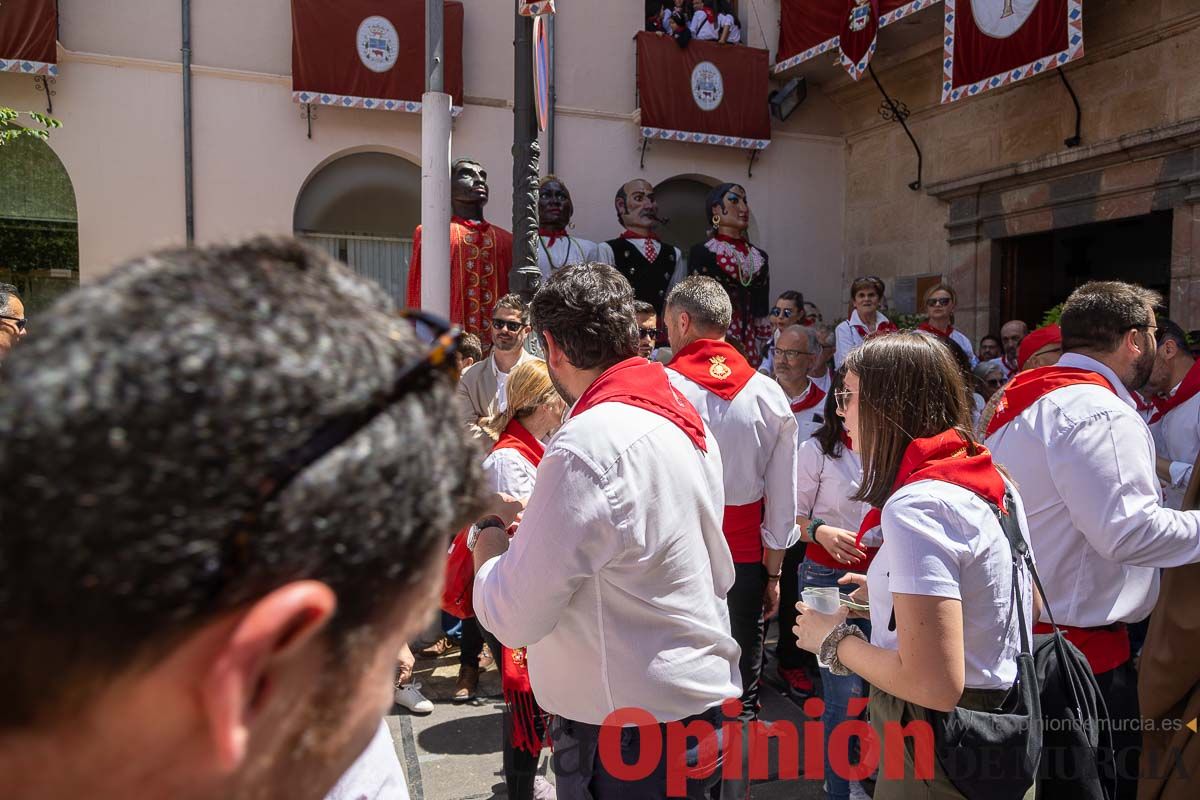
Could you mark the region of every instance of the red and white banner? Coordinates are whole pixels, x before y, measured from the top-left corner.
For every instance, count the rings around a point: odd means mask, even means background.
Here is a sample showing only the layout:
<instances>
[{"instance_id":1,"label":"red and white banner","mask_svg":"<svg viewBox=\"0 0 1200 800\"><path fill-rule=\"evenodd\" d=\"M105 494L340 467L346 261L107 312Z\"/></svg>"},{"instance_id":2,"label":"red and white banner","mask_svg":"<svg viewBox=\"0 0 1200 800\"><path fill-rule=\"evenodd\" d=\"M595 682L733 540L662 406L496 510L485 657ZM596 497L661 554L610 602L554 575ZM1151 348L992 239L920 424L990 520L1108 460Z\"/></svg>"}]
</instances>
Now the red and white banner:
<instances>
[{"instance_id":1,"label":"red and white banner","mask_svg":"<svg viewBox=\"0 0 1200 800\"><path fill-rule=\"evenodd\" d=\"M865 12L862 4L855 0L781 0L781 20L779 46L773 72L777 74L841 46L843 32L853 27ZM878 27L882 28L896 21L937 4L941 0L873 0ZM857 79L865 69L873 49L861 50L861 44L848 43L843 49L843 62ZM851 58L845 52L847 48L861 55Z\"/></svg>"},{"instance_id":2,"label":"red and white banner","mask_svg":"<svg viewBox=\"0 0 1200 800\"><path fill-rule=\"evenodd\" d=\"M425 88L425 0L292 0L293 44L293 100L300 103L419 113ZM463 92L462 48L464 13L462 2L450 0L444 3L444 76L446 92L453 97L454 114L461 111Z\"/></svg>"},{"instance_id":3,"label":"red and white banner","mask_svg":"<svg viewBox=\"0 0 1200 800\"><path fill-rule=\"evenodd\" d=\"M519 10L519 15L534 17L546 15L553 15L555 12L555 5L554 0L518 0Z\"/></svg>"},{"instance_id":4,"label":"red and white banner","mask_svg":"<svg viewBox=\"0 0 1200 800\"><path fill-rule=\"evenodd\" d=\"M645 138L718 145L747 149L764 149L770 144L771 133L768 99L769 55L766 50L742 46L731 46L693 39L686 48L680 49L672 38L644 31L636 35L638 85L642 133Z\"/></svg>"},{"instance_id":5,"label":"red and white banner","mask_svg":"<svg viewBox=\"0 0 1200 800\"><path fill-rule=\"evenodd\" d=\"M945 0L944 77L942 89L942 103L951 102L1039 74L1084 56L1081 0Z\"/></svg>"},{"instance_id":6,"label":"red and white banner","mask_svg":"<svg viewBox=\"0 0 1200 800\"><path fill-rule=\"evenodd\" d=\"M56 46L58 14L56 0L3 0L0 4L0 72L15 72L23 74L54 76L58 74Z\"/></svg>"},{"instance_id":7,"label":"red and white banner","mask_svg":"<svg viewBox=\"0 0 1200 800\"><path fill-rule=\"evenodd\" d=\"M843 16L843 26L839 36L839 45L842 55L841 62L854 80L858 80L868 67L876 48L879 25L879 0L847 0L847 7Z\"/></svg>"}]
</instances>

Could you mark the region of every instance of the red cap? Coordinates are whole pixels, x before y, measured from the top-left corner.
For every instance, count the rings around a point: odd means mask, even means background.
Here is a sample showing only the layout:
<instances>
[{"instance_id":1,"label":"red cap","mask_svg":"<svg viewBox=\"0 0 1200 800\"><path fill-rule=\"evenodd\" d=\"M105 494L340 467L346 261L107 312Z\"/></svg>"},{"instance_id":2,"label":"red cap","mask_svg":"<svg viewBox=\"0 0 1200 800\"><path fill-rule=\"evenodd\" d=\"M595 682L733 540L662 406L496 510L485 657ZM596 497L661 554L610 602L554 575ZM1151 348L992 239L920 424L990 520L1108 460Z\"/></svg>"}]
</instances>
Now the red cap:
<instances>
[{"instance_id":1,"label":"red cap","mask_svg":"<svg viewBox=\"0 0 1200 800\"><path fill-rule=\"evenodd\" d=\"M1062 333L1058 324L1052 324L1038 329L1029 334L1021 341L1018 351L1018 371L1024 369L1026 362L1037 352L1049 344L1062 342Z\"/></svg>"}]
</instances>

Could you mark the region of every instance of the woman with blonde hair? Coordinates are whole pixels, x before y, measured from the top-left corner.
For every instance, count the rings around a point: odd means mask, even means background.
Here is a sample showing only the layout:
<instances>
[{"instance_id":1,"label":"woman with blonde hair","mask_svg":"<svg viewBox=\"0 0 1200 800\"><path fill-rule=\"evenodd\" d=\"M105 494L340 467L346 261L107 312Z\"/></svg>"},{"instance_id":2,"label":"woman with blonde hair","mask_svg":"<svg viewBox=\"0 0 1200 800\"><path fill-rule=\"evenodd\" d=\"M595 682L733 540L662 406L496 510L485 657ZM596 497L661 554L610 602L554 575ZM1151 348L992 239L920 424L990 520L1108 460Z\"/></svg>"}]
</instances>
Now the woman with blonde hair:
<instances>
[{"instance_id":1,"label":"woman with blonde hair","mask_svg":"<svg viewBox=\"0 0 1200 800\"><path fill-rule=\"evenodd\" d=\"M970 339L960 331L954 328L953 323L957 300L957 294L952 287L944 283L938 283L927 290L923 297L927 320L919 325L918 329L954 342L960 347L967 356L973 369L979 361L974 353Z\"/></svg>"},{"instance_id":2,"label":"woman with blonde hair","mask_svg":"<svg viewBox=\"0 0 1200 800\"><path fill-rule=\"evenodd\" d=\"M506 387L507 405L505 411L482 420L480 426L496 443L483 465L485 482L491 491L526 499L532 494L538 466L544 452L544 442L561 426L566 404L551 381L546 362L538 358L520 363L510 372ZM503 723L503 767L509 797L519 800L548 796L550 788L543 777L535 775L545 737L546 717L538 705L530 685L524 648L513 650L503 646L488 632L477 626L500 661L502 688L506 706Z\"/></svg>"}]
</instances>

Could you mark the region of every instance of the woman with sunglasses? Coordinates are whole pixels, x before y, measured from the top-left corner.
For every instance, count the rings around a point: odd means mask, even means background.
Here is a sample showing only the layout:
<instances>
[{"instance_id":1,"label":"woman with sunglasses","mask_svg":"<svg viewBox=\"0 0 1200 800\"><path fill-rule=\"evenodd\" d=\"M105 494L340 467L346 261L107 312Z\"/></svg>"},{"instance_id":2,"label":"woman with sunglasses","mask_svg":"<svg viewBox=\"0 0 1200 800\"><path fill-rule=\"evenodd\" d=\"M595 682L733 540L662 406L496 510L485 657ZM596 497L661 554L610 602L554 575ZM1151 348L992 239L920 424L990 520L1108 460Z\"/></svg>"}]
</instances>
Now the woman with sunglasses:
<instances>
[{"instance_id":1,"label":"woman with sunglasses","mask_svg":"<svg viewBox=\"0 0 1200 800\"><path fill-rule=\"evenodd\" d=\"M969 338L953 326L954 314L956 308L957 296L953 288L944 283L938 283L925 292L924 303L927 316L927 320L919 325L918 329L953 341L965 352L972 368L978 363Z\"/></svg>"},{"instance_id":2,"label":"woman with sunglasses","mask_svg":"<svg viewBox=\"0 0 1200 800\"><path fill-rule=\"evenodd\" d=\"M506 410L483 420L479 426L496 442L483 465L485 483L490 491L526 499L532 495L537 469L545 449L544 443L561 426L566 404L551 381L546 362L539 358L518 364L508 377ZM549 785L536 773L545 736L545 717L534 696L529 680L525 649L512 650L505 648L480 626L480 630L500 663L502 687L506 708L503 723L503 766L509 797L519 800L531 800L537 791L544 795ZM478 621L467 620L472 626Z\"/></svg>"},{"instance_id":3,"label":"woman with sunglasses","mask_svg":"<svg viewBox=\"0 0 1200 800\"><path fill-rule=\"evenodd\" d=\"M851 306L849 318L838 325L835 331L836 348L834 358L834 369L840 369L850 352L871 337L897 331L898 327L880 312L885 292L885 284L880 278L873 276L856 278L850 286L850 300Z\"/></svg>"},{"instance_id":4,"label":"woman with sunglasses","mask_svg":"<svg viewBox=\"0 0 1200 800\"><path fill-rule=\"evenodd\" d=\"M799 448L797 459L797 524L801 531L801 541L808 543L798 574L799 589L840 586L848 594L855 586L839 583L846 574L865 572L878 548L857 543L857 532L868 510L867 504L853 498L861 488L862 464L837 410L836 394L843 389L843 371L834 375L824 406L823 423ZM864 696L863 679L854 674L838 676L821 667L823 712L821 717L826 745L825 772L826 795L829 800L845 800L865 795L832 767L828 749L834 729L850 717L849 706L852 699ZM870 636L870 622L860 619L852 621Z\"/></svg>"},{"instance_id":5,"label":"woman with sunglasses","mask_svg":"<svg viewBox=\"0 0 1200 800\"><path fill-rule=\"evenodd\" d=\"M836 394L839 412L863 461L863 483L853 498L873 505L859 532L879 531L883 540L865 576L848 574L841 581L858 585L851 597L863 604L870 598L871 643L857 627L846 624L847 610L821 615L800 602L796 632L800 646L815 652L836 676L854 672L870 684L870 721L883 751L875 798L962 798L936 762L931 780L915 777L912 749L896 736L894 727L960 707L996 710L1015 680L1021 640L1013 598L1013 568L1009 545L997 516L997 506L1015 517L1027 539L1025 513L1017 496L973 434L961 373L949 351L934 337L910 331L869 341L847 357L845 387ZM1030 574L1022 567L1018 579L1027 636L1034 611ZM885 766L899 759L888 747L903 747L903 776ZM883 736L884 725L893 728L890 739Z\"/></svg>"}]
</instances>

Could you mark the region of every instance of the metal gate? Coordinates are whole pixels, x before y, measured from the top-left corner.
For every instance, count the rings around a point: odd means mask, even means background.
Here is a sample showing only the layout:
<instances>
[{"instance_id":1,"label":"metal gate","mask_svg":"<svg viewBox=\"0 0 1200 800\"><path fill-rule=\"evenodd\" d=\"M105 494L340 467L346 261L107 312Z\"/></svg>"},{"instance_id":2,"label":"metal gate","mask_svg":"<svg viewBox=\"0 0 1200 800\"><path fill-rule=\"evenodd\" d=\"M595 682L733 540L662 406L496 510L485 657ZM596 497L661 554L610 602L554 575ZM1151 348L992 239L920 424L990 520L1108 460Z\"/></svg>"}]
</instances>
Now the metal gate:
<instances>
[{"instance_id":1,"label":"metal gate","mask_svg":"<svg viewBox=\"0 0 1200 800\"><path fill-rule=\"evenodd\" d=\"M359 274L374 281L390 295L399 307L404 307L408 272L413 246L412 239L398 238L310 233L297 233L299 237L322 249L332 257L344 262Z\"/></svg>"}]
</instances>

